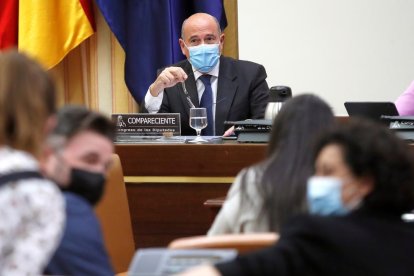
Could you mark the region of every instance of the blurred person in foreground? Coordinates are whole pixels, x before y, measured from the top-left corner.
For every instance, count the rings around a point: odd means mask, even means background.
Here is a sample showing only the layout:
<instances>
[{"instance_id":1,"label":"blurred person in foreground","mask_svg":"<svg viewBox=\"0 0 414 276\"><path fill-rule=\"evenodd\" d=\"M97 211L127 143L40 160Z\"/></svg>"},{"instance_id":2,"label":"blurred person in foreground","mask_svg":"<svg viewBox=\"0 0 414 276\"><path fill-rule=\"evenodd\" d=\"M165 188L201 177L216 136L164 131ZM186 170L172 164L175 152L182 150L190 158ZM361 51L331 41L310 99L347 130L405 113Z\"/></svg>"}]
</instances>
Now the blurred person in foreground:
<instances>
[{"instance_id":1,"label":"blurred person in foreground","mask_svg":"<svg viewBox=\"0 0 414 276\"><path fill-rule=\"evenodd\" d=\"M100 113L89 110L81 106L65 106L57 112L57 125L48 139L49 150L43 164L46 174L60 186L63 192L66 203L66 213L67 219L61 243L58 247L46 270L46 274L59 275L114 275L112 267L104 243L101 228L93 209L103 195L106 177L107 173L112 161L114 130L114 125L110 119Z\"/></svg>"},{"instance_id":2,"label":"blurred person in foreground","mask_svg":"<svg viewBox=\"0 0 414 276\"><path fill-rule=\"evenodd\" d=\"M0 275L40 275L59 242L64 222L64 203L61 193L55 184L43 178L40 172L39 160L42 155L44 142L48 132L55 126L55 88L52 79L36 62L15 51L0 52Z\"/></svg>"},{"instance_id":3,"label":"blurred person in foreground","mask_svg":"<svg viewBox=\"0 0 414 276\"><path fill-rule=\"evenodd\" d=\"M399 96L395 102L398 112L400 116L414 116L414 80L405 91Z\"/></svg>"},{"instance_id":4,"label":"blurred person in foreground","mask_svg":"<svg viewBox=\"0 0 414 276\"><path fill-rule=\"evenodd\" d=\"M208 233L208 235L235 233L268 232L278 232L282 224L290 217L307 211L306 196L306 182L313 172L313 161L310 153L316 136L323 130L333 126L335 121L331 108L321 99L315 95L303 94L290 99L285 103L273 122L268 151L268 158L262 162L241 171L237 176L227 195L225 202Z\"/></svg>"},{"instance_id":5,"label":"blurred person in foreground","mask_svg":"<svg viewBox=\"0 0 414 276\"><path fill-rule=\"evenodd\" d=\"M414 209L414 163L412 150L390 130L378 125L363 121L352 121L325 134L317 144L315 152L315 176L309 179L307 190L308 205L312 215L303 215L291 220L282 228L280 240L273 246L267 249L240 257L230 262L198 268L183 275L403 275L413 275L412 262L414 255L414 223L406 218L407 213Z\"/></svg>"}]
</instances>

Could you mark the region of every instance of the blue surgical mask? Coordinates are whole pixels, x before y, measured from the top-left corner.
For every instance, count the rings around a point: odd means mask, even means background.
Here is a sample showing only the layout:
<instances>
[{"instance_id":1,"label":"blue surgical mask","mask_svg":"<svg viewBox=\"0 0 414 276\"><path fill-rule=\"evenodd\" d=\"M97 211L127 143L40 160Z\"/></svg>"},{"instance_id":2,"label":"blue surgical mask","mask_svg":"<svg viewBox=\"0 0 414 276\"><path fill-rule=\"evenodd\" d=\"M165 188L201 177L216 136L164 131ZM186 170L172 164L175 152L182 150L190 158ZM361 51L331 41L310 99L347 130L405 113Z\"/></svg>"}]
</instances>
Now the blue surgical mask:
<instances>
[{"instance_id":1,"label":"blue surgical mask","mask_svg":"<svg viewBox=\"0 0 414 276\"><path fill-rule=\"evenodd\" d=\"M308 179L307 186L307 199L310 213L320 215L344 215L349 213L349 209L345 207L343 203L341 198L341 194L343 182L339 178L331 177L323 177L313 176Z\"/></svg>"},{"instance_id":2,"label":"blue surgical mask","mask_svg":"<svg viewBox=\"0 0 414 276\"><path fill-rule=\"evenodd\" d=\"M207 73L211 71L215 67L218 62L220 57L219 44L200 44L202 45L188 47L190 57L189 59L193 67L198 71L203 73Z\"/></svg>"}]
</instances>

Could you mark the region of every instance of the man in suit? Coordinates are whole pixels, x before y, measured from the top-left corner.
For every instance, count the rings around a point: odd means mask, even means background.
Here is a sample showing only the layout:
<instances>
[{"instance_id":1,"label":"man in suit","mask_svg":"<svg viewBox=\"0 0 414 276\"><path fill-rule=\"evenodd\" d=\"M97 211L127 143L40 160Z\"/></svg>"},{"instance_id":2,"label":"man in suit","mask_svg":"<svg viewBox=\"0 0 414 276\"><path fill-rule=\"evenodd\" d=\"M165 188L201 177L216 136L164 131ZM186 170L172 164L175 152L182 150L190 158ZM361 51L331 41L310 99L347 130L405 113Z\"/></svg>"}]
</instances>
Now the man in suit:
<instances>
[{"instance_id":1,"label":"man in suit","mask_svg":"<svg viewBox=\"0 0 414 276\"><path fill-rule=\"evenodd\" d=\"M232 121L263 118L268 99L268 86L266 82L266 72L263 66L249 61L243 61L221 56L224 40L224 35L221 31L217 19L207 13L198 13L191 16L182 23L182 36L179 41L182 52L188 59L164 69L150 86L145 98L145 108L151 113L181 113L181 135L194 135L195 131L189 126L189 111L191 104L187 98L188 96L195 107L206 107L209 124L202 134L207 135L227 135L231 132L225 132L224 121Z\"/></svg>"}]
</instances>

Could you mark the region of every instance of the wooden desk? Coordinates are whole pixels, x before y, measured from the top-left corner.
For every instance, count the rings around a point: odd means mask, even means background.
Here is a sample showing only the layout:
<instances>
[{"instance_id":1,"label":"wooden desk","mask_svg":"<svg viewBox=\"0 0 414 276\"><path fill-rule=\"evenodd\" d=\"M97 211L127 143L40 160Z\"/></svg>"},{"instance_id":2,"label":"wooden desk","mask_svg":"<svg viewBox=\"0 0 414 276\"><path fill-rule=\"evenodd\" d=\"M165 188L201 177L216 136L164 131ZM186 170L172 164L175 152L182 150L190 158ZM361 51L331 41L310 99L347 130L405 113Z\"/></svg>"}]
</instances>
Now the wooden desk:
<instances>
[{"instance_id":1,"label":"wooden desk","mask_svg":"<svg viewBox=\"0 0 414 276\"><path fill-rule=\"evenodd\" d=\"M120 156L126 183L136 248L160 246L167 246L171 240L180 237L205 234L211 223L211 213L203 204L207 199L220 197L224 196L237 173L243 168L264 159L267 148L267 144L247 144L227 143L219 144L191 145L187 144L171 145L164 144L116 145L116 153Z\"/></svg>"}]
</instances>

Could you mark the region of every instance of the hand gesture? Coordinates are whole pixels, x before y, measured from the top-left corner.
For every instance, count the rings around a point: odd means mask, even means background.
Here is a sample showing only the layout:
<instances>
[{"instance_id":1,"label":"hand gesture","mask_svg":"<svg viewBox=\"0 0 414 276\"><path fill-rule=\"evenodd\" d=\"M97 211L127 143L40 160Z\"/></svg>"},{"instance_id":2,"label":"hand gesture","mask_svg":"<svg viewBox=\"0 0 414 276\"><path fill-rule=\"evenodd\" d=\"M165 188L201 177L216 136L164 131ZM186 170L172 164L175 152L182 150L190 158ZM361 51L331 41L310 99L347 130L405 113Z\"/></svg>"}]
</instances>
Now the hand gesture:
<instances>
[{"instance_id":1,"label":"hand gesture","mask_svg":"<svg viewBox=\"0 0 414 276\"><path fill-rule=\"evenodd\" d=\"M155 97L166 88L172 87L173 86L180 82L184 82L187 78L188 77L187 75L181 67L167 67L159 74L156 80L152 83L150 87L150 91L151 95Z\"/></svg>"}]
</instances>

